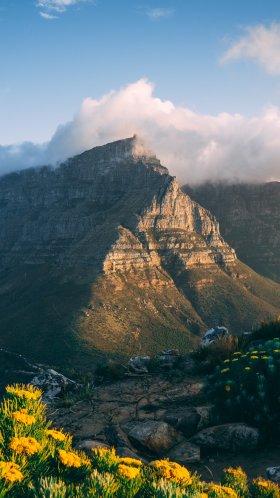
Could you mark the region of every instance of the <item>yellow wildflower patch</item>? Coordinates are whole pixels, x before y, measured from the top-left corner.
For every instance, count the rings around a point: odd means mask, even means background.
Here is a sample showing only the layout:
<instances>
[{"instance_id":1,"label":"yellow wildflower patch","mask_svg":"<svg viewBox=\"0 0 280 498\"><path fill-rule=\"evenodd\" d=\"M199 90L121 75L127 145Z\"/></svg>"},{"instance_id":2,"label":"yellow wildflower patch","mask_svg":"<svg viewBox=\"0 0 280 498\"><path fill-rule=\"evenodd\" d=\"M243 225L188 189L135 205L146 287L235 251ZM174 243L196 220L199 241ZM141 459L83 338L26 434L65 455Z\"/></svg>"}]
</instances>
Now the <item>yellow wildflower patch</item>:
<instances>
[{"instance_id":1,"label":"yellow wildflower patch","mask_svg":"<svg viewBox=\"0 0 280 498\"><path fill-rule=\"evenodd\" d=\"M24 398L27 400L35 400L39 399L42 395L42 391L38 389L30 387L27 389L22 388L16 385L14 386L7 386L6 389L7 393L14 395L20 398Z\"/></svg>"},{"instance_id":2,"label":"yellow wildflower patch","mask_svg":"<svg viewBox=\"0 0 280 498\"><path fill-rule=\"evenodd\" d=\"M23 410L16 411L11 414L11 418L12 418L16 421L24 425L30 425L34 424L36 420L34 416L28 414L26 409L21 409Z\"/></svg>"},{"instance_id":3,"label":"yellow wildflower patch","mask_svg":"<svg viewBox=\"0 0 280 498\"><path fill-rule=\"evenodd\" d=\"M230 363L230 361L231 360L228 359L224 360L223 364L224 363Z\"/></svg>"},{"instance_id":4,"label":"yellow wildflower patch","mask_svg":"<svg viewBox=\"0 0 280 498\"><path fill-rule=\"evenodd\" d=\"M245 367L244 371L245 370L246 371L250 371L251 369L251 367Z\"/></svg>"},{"instance_id":5,"label":"yellow wildflower patch","mask_svg":"<svg viewBox=\"0 0 280 498\"><path fill-rule=\"evenodd\" d=\"M225 387L225 391L228 392L232 391L231 390L231 386L230 385L226 385Z\"/></svg>"},{"instance_id":6,"label":"yellow wildflower patch","mask_svg":"<svg viewBox=\"0 0 280 498\"><path fill-rule=\"evenodd\" d=\"M64 441L66 439L66 435L64 434L60 431L53 429L49 429L51 430L47 430L46 433L47 435L58 441Z\"/></svg>"},{"instance_id":7,"label":"yellow wildflower patch","mask_svg":"<svg viewBox=\"0 0 280 498\"><path fill-rule=\"evenodd\" d=\"M128 457L121 457L120 459L119 457L119 462L122 464L138 467L142 466L142 461L140 460Z\"/></svg>"},{"instance_id":8,"label":"yellow wildflower patch","mask_svg":"<svg viewBox=\"0 0 280 498\"><path fill-rule=\"evenodd\" d=\"M81 467L82 463L82 461L80 457L76 454L74 452L70 452L60 449L58 451L59 454L59 458L62 464L69 467L74 467L76 468Z\"/></svg>"},{"instance_id":9,"label":"yellow wildflower patch","mask_svg":"<svg viewBox=\"0 0 280 498\"><path fill-rule=\"evenodd\" d=\"M118 472L121 476L126 478L127 479L133 479L137 477L139 475L140 469L136 467L132 467L124 464L120 464L118 467Z\"/></svg>"},{"instance_id":10,"label":"yellow wildflower patch","mask_svg":"<svg viewBox=\"0 0 280 498\"><path fill-rule=\"evenodd\" d=\"M231 488L230 487L213 484L210 484L207 488L208 497L211 498L238 498L238 496L236 492Z\"/></svg>"},{"instance_id":11,"label":"yellow wildflower patch","mask_svg":"<svg viewBox=\"0 0 280 498\"><path fill-rule=\"evenodd\" d=\"M41 448L41 446L35 438L31 437L13 437L9 445L12 450L19 454L33 455L34 454L39 452Z\"/></svg>"},{"instance_id":12,"label":"yellow wildflower patch","mask_svg":"<svg viewBox=\"0 0 280 498\"><path fill-rule=\"evenodd\" d=\"M253 355L249 358L254 359L259 359L259 357L255 355Z\"/></svg>"},{"instance_id":13,"label":"yellow wildflower patch","mask_svg":"<svg viewBox=\"0 0 280 498\"><path fill-rule=\"evenodd\" d=\"M162 477L169 480L173 481L181 485L186 486L192 484L192 479L190 474L188 470L184 467L175 462L171 462L167 460L155 460L150 463L149 466L155 473L158 477Z\"/></svg>"},{"instance_id":14,"label":"yellow wildflower patch","mask_svg":"<svg viewBox=\"0 0 280 498\"><path fill-rule=\"evenodd\" d=\"M13 462L8 462L0 461L0 478L4 479L9 482L12 483L21 481L24 477L20 469L19 465Z\"/></svg>"}]
</instances>

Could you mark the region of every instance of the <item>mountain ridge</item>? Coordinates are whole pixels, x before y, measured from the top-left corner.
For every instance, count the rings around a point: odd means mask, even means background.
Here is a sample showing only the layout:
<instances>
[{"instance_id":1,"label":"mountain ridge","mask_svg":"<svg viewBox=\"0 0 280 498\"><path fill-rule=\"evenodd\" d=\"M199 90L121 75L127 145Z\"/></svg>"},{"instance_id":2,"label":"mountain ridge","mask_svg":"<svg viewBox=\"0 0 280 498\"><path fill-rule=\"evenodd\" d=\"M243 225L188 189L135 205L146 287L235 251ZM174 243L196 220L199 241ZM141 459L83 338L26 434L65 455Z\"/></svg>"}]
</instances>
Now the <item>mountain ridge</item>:
<instances>
[{"instance_id":1,"label":"mountain ridge","mask_svg":"<svg viewBox=\"0 0 280 498\"><path fill-rule=\"evenodd\" d=\"M149 353L160 349L176 347L186 351L199 342L199 336L208 326L223 323L236 332L275 316L280 305L280 286L261 278L237 260L235 252L221 237L218 223L213 215L183 192L176 180L152 153L135 137L96 148L69 159L55 169L46 167L14 173L0 178L0 258L2 270L0 274L0 345L33 354L33 358L58 364L63 363L80 364L105 355L120 356L135 353Z\"/></svg>"}]
</instances>

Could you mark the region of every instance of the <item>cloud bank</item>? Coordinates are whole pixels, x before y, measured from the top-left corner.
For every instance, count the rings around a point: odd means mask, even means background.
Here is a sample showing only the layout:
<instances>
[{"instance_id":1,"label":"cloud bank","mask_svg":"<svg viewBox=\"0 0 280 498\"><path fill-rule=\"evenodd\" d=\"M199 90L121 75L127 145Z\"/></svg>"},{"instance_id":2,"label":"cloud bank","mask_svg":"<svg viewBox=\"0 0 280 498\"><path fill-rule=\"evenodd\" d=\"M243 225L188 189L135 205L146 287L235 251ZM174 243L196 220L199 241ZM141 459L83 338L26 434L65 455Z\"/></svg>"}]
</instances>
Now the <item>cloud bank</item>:
<instances>
[{"instance_id":1,"label":"cloud bank","mask_svg":"<svg viewBox=\"0 0 280 498\"><path fill-rule=\"evenodd\" d=\"M268 74L275 75L280 75L280 23L272 23L269 28L263 25L252 26L245 28L245 35L235 42L222 57L220 61L221 63L225 63L229 61L247 58L256 61Z\"/></svg>"},{"instance_id":2,"label":"cloud bank","mask_svg":"<svg viewBox=\"0 0 280 498\"><path fill-rule=\"evenodd\" d=\"M128 137L136 133L147 142L147 146L153 149L164 165L168 167L171 174L176 175L181 183L197 183L209 180L216 181L245 181L254 182L274 180L280 180L280 109L273 107L268 108L259 116L248 118L238 114L233 115L224 113L215 116L198 114L187 108L176 107L172 102L159 99L154 94L154 86L146 80L140 80L118 91L104 95L99 101L89 98L84 100L79 111L70 122L59 126L49 142L41 145L30 143L0 147L0 174L34 166L56 163L97 145L102 145L108 142Z\"/></svg>"}]
</instances>

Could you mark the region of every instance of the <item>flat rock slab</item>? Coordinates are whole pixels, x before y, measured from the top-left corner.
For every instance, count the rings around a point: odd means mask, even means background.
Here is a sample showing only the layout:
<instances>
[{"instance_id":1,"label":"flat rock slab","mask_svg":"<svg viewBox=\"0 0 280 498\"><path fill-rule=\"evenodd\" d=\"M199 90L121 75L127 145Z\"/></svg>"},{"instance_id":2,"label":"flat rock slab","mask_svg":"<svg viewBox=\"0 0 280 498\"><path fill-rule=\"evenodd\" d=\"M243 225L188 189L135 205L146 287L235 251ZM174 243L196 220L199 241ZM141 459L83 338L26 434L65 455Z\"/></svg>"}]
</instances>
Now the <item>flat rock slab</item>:
<instances>
[{"instance_id":1,"label":"flat rock slab","mask_svg":"<svg viewBox=\"0 0 280 498\"><path fill-rule=\"evenodd\" d=\"M175 461L183 465L187 465L189 463L196 463L200 461L200 448L196 445L187 441L183 441L171 449L167 454L168 460Z\"/></svg>"},{"instance_id":2,"label":"flat rock slab","mask_svg":"<svg viewBox=\"0 0 280 498\"><path fill-rule=\"evenodd\" d=\"M182 436L177 432L175 428L164 422L156 421L147 421L141 423L135 424L132 429L129 430L128 436L132 443L137 445L145 450L149 450L156 454L161 454L170 450L173 446L182 441Z\"/></svg>"},{"instance_id":3,"label":"flat rock slab","mask_svg":"<svg viewBox=\"0 0 280 498\"><path fill-rule=\"evenodd\" d=\"M230 423L228 424L214 426L204 429L192 437L190 441L198 445L202 448L209 449L214 449L227 450L235 452L238 451L251 451L257 448L259 442L260 436L258 429L249 426L241 423Z\"/></svg>"}]
</instances>

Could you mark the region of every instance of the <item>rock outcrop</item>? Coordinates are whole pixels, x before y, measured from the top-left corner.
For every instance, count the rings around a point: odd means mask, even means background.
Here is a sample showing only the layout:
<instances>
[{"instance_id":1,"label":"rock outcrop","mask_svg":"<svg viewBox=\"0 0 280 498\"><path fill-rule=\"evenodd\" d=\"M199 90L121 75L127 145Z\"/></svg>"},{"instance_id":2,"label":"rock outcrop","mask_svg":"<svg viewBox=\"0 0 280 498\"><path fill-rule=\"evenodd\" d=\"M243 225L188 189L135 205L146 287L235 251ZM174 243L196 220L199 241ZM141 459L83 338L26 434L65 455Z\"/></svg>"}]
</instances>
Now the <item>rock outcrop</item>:
<instances>
[{"instance_id":1,"label":"rock outcrop","mask_svg":"<svg viewBox=\"0 0 280 498\"><path fill-rule=\"evenodd\" d=\"M203 206L211 211L219 221L222 235L229 244L236 249L238 257L256 271L280 283L280 182L269 182L264 184L225 184L219 183L213 184L209 183L190 188L186 186L182 189Z\"/></svg>"},{"instance_id":2,"label":"rock outcrop","mask_svg":"<svg viewBox=\"0 0 280 498\"><path fill-rule=\"evenodd\" d=\"M222 323L235 332L277 315L280 304L280 286L264 280L237 260L235 252L221 237L218 223L212 214L183 193L177 182L160 162L137 138L133 137L93 149L68 160L57 168L45 167L27 170L7 175L0 179L0 344L56 365L61 363L91 365L93 356L102 359L104 355L149 354L160 349L188 348L199 341L199 333L211 326Z\"/></svg>"}]
</instances>

